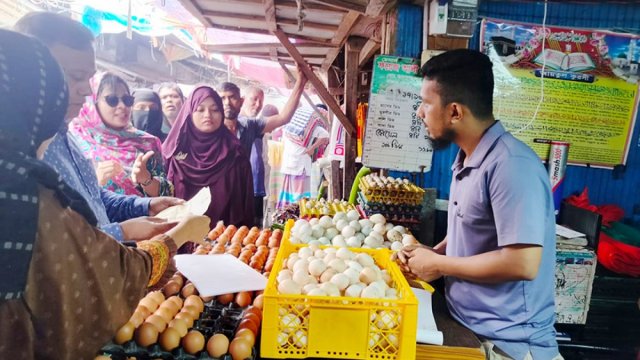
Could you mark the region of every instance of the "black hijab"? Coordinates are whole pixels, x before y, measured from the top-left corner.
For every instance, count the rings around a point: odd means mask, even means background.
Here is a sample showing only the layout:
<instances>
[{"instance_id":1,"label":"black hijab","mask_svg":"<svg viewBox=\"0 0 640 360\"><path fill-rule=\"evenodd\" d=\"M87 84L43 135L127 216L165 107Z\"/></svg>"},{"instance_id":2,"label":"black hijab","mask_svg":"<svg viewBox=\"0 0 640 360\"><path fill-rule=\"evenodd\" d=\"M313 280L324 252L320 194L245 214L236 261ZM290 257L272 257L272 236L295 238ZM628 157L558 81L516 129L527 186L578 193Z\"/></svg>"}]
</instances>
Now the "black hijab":
<instances>
[{"instance_id":1,"label":"black hijab","mask_svg":"<svg viewBox=\"0 0 640 360\"><path fill-rule=\"evenodd\" d=\"M162 132L163 117L161 101L159 95L155 92L149 89L137 89L132 93L135 99L134 104L141 101L152 101L158 108L147 111L148 110L132 110L132 120L133 126L140 130L144 131L159 138L163 142L167 135Z\"/></svg>"},{"instance_id":2,"label":"black hijab","mask_svg":"<svg viewBox=\"0 0 640 360\"><path fill-rule=\"evenodd\" d=\"M82 197L64 183L55 171L36 158L36 150L46 140L54 136L62 125L68 104L68 95L62 71L46 47L34 39L8 30L0 30L0 110L0 185L0 226L3 230L0 237L0 301L21 298L25 287L38 226L39 198L38 186L53 190L63 207L71 207L85 217L93 225L97 224L95 217Z\"/></svg>"}]
</instances>

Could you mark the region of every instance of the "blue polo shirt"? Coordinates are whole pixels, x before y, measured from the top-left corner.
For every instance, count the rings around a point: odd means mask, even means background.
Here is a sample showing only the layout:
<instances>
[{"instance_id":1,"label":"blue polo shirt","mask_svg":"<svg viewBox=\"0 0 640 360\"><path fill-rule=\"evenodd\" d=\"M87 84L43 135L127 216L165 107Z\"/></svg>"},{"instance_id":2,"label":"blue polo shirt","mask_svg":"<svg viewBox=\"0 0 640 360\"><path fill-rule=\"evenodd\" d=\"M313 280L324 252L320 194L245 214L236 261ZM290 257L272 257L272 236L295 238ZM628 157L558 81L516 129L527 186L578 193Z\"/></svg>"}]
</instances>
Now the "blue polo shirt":
<instances>
[{"instance_id":1,"label":"blue polo shirt","mask_svg":"<svg viewBox=\"0 0 640 360\"><path fill-rule=\"evenodd\" d=\"M263 157L263 133L266 123L263 118L251 118L239 115L237 128L238 130L237 136L246 152L250 157L250 161L252 170L254 191L254 196L260 197L264 197L266 193L264 182L264 177L265 169Z\"/></svg>"},{"instance_id":2,"label":"blue polo shirt","mask_svg":"<svg viewBox=\"0 0 640 360\"><path fill-rule=\"evenodd\" d=\"M446 256L467 257L492 251L514 244L530 244L543 246L543 254L537 277L531 281L512 281L495 284L476 283L449 276L445 278L448 308L454 317L481 337L492 342L514 359L521 360L530 351L534 359L551 359L558 355L554 326L555 250L555 221L553 200L548 175L539 157L526 145L507 132L500 122L496 122L485 133L465 165L463 152L459 152L452 168L453 174L450 191Z\"/></svg>"}]
</instances>

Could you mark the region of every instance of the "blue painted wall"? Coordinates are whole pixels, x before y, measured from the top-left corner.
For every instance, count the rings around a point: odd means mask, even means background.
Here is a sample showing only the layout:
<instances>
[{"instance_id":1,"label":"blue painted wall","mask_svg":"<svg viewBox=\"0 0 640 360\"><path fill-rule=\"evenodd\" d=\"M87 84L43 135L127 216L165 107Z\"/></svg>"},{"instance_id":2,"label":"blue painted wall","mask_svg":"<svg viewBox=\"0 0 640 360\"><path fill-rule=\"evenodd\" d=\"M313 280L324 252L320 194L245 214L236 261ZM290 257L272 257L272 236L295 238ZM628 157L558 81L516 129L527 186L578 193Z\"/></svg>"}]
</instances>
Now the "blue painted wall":
<instances>
[{"instance_id":1,"label":"blue painted wall","mask_svg":"<svg viewBox=\"0 0 640 360\"><path fill-rule=\"evenodd\" d=\"M640 225L640 119L636 119L627 162L623 169L611 170L572 166L568 166L564 189L564 197L581 191L588 186L591 202L598 205L607 204L616 204L624 208L627 221ZM547 10L547 24L560 26L607 29L640 33L640 3L632 4L618 4L605 1L593 4L549 2ZM479 8L479 15L483 17L542 24L544 2L482 1ZM398 27L396 49L400 50L394 55L405 56L414 56L420 52L421 40L414 29L422 27L422 9L402 5L398 15L408 24ZM435 187L438 191L438 198L448 199L451 176L450 168L457 152L457 147L452 147L434 154L432 170L423 176L425 187ZM478 49L477 32L470 42L470 48ZM393 172L392 176L406 176L406 173Z\"/></svg>"}]
</instances>

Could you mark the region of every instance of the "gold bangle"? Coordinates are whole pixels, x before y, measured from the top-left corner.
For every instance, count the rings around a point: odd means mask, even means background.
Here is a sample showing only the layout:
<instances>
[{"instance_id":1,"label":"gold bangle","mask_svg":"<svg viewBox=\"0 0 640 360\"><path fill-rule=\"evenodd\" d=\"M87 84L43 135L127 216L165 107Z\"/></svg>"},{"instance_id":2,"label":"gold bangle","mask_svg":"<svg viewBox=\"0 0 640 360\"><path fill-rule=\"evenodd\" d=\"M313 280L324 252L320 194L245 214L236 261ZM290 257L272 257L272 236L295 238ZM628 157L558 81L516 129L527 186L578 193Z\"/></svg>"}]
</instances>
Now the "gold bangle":
<instances>
[{"instance_id":1,"label":"gold bangle","mask_svg":"<svg viewBox=\"0 0 640 360\"><path fill-rule=\"evenodd\" d=\"M152 258L152 269L150 278L147 286L150 287L156 284L162 277L168 266L171 256L170 249L164 241L156 240L148 240L146 241L141 241L136 244L138 248L147 252Z\"/></svg>"}]
</instances>

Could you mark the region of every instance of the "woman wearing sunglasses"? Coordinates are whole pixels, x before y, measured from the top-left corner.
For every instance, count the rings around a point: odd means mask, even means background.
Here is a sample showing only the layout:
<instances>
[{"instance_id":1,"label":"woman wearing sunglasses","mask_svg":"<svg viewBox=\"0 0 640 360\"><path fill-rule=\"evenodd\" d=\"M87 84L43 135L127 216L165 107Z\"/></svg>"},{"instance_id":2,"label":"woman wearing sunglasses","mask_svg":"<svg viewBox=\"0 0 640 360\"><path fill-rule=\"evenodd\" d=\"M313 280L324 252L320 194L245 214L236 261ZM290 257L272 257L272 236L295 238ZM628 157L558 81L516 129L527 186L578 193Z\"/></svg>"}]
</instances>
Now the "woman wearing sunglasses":
<instances>
[{"instance_id":1,"label":"woman wearing sunglasses","mask_svg":"<svg viewBox=\"0 0 640 360\"><path fill-rule=\"evenodd\" d=\"M98 74L92 81L92 87L94 88L93 103L85 103L78 117L73 120L70 126L70 131L87 158L93 161L99 183L104 188L121 194L145 196L173 196L173 186L167 179L161 154L161 144L158 138L132 126L131 116L134 99L126 82L118 76L111 73Z\"/></svg>"}]
</instances>

